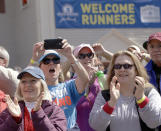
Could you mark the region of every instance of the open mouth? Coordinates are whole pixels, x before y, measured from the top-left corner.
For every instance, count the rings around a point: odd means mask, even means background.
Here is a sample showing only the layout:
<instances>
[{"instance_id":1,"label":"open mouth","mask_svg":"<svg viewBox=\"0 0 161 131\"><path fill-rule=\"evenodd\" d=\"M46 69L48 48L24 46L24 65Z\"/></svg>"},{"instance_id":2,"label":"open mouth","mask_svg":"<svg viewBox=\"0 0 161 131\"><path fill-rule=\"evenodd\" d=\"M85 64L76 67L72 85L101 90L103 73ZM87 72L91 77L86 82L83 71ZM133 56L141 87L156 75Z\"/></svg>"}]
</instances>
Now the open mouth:
<instances>
[{"instance_id":1,"label":"open mouth","mask_svg":"<svg viewBox=\"0 0 161 131\"><path fill-rule=\"evenodd\" d=\"M55 73L55 69L51 69L50 68L49 73Z\"/></svg>"}]
</instances>

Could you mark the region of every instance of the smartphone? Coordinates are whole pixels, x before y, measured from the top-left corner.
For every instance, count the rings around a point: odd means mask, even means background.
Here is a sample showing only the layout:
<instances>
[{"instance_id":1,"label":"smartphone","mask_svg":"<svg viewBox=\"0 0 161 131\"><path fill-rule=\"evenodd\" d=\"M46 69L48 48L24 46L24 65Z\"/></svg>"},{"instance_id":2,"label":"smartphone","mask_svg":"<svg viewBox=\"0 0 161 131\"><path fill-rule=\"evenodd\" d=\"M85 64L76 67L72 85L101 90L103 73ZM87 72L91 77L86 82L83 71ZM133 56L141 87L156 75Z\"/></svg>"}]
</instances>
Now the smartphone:
<instances>
[{"instance_id":1,"label":"smartphone","mask_svg":"<svg viewBox=\"0 0 161 131\"><path fill-rule=\"evenodd\" d=\"M45 39L44 42L44 49L47 49L45 50L50 49L62 49L63 44L62 41L63 39L58 38L56 39Z\"/></svg>"},{"instance_id":2,"label":"smartphone","mask_svg":"<svg viewBox=\"0 0 161 131\"><path fill-rule=\"evenodd\" d=\"M136 87L134 87L133 93L134 95L136 91ZM136 81L135 83L138 85L138 83Z\"/></svg>"},{"instance_id":3,"label":"smartphone","mask_svg":"<svg viewBox=\"0 0 161 131\"><path fill-rule=\"evenodd\" d=\"M118 82L118 81L117 79L115 85L116 86Z\"/></svg>"},{"instance_id":4,"label":"smartphone","mask_svg":"<svg viewBox=\"0 0 161 131\"><path fill-rule=\"evenodd\" d=\"M134 95L136 91L136 87L134 87L133 93Z\"/></svg>"}]
</instances>

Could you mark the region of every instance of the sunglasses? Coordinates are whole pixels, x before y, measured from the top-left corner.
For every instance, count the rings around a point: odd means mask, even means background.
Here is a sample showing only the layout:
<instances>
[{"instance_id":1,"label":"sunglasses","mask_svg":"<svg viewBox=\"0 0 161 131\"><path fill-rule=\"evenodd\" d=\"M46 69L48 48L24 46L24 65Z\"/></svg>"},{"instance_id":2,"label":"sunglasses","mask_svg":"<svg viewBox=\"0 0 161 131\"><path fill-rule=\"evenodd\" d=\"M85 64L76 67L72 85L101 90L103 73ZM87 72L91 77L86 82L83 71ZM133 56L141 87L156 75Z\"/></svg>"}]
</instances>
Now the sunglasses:
<instances>
[{"instance_id":1,"label":"sunglasses","mask_svg":"<svg viewBox=\"0 0 161 131\"><path fill-rule=\"evenodd\" d=\"M60 58L54 58L50 59L48 58L44 58L42 61L42 63L46 65L50 64L51 60L54 64L60 64Z\"/></svg>"},{"instance_id":2,"label":"sunglasses","mask_svg":"<svg viewBox=\"0 0 161 131\"><path fill-rule=\"evenodd\" d=\"M133 65L131 64L115 64L114 67L114 69L118 69L117 70L122 68L123 67L125 69L131 69Z\"/></svg>"},{"instance_id":3,"label":"sunglasses","mask_svg":"<svg viewBox=\"0 0 161 131\"><path fill-rule=\"evenodd\" d=\"M82 54L81 52L78 56L79 59L85 59L87 56L90 60L91 59L94 57L94 53L90 52L92 53Z\"/></svg>"},{"instance_id":4,"label":"sunglasses","mask_svg":"<svg viewBox=\"0 0 161 131\"><path fill-rule=\"evenodd\" d=\"M0 57L0 59L5 59L2 57Z\"/></svg>"}]
</instances>

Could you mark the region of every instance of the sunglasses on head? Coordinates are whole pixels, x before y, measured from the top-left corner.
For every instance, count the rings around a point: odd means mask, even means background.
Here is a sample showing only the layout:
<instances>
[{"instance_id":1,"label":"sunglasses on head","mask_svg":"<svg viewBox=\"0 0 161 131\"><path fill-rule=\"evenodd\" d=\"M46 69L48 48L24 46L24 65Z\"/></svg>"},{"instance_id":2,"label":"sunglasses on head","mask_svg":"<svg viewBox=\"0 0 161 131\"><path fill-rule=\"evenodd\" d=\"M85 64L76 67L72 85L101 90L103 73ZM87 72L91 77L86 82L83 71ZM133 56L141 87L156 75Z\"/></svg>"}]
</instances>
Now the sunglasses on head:
<instances>
[{"instance_id":1,"label":"sunglasses on head","mask_svg":"<svg viewBox=\"0 0 161 131\"><path fill-rule=\"evenodd\" d=\"M46 65L50 64L51 60L54 64L60 64L60 58L54 58L50 59L48 58L44 58L42 61L42 63Z\"/></svg>"},{"instance_id":2,"label":"sunglasses on head","mask_svg":"<svg viewBox=\"0 0 161 131\"><path fill-rule=\"evenodd\" d=\"M131 69L133 65L131 64L115 64L114 67L114 69L121 69L123 67L125 69Z\"/></svg>"},{"instance_id":3,"label":"sunglasses on head","mask_svg":"<svg viewBox=\"0 0 161 131\"><path fill-rule=\"evenodd\" d=\"M91 59L94 57L94 53L90 52L92 53L88 53L86 54L80 53L78 56L79 59L85 59L87 56L90 60Z\"/></svg>"}]
</instances>

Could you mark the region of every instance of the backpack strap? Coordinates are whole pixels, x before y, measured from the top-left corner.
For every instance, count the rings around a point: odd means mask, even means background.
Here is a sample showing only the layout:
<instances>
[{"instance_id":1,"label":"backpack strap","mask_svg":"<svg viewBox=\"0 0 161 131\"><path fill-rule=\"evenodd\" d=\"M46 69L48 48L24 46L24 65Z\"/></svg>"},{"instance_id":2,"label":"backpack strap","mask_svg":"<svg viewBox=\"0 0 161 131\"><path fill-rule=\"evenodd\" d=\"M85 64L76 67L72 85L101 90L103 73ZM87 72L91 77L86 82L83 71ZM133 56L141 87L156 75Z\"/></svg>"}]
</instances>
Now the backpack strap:
<instances>
[{"instance_id":1,"label":"backpack strap","mask_svg":"<svg viewBox=\"0 0 161 131\"><path fill-rule=\"evenodd\" d=\"M101 93L106 102L109 100L110 100L110 90L109 89L107 90L102 90ZM110 124L106 129L106 131L110 131Z\"/></svg>"},{"instance_id":2,"label":"backpack strap","mask_svg":"<svg viewBox=\"0 0 161 131\"><path fill-rule=\"evenodd\" d=\"M101 93L106 102L109 100L110 100L110 90L102 90Z\"/></svg>"}]
</instances>

